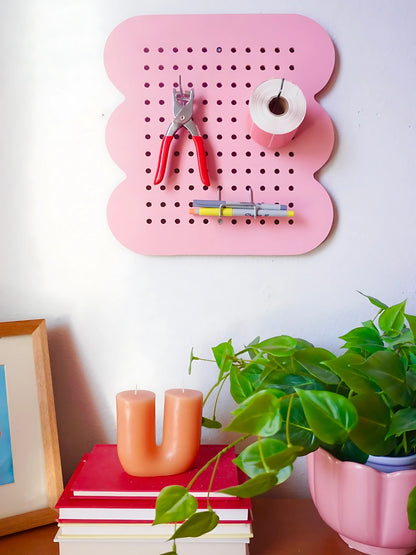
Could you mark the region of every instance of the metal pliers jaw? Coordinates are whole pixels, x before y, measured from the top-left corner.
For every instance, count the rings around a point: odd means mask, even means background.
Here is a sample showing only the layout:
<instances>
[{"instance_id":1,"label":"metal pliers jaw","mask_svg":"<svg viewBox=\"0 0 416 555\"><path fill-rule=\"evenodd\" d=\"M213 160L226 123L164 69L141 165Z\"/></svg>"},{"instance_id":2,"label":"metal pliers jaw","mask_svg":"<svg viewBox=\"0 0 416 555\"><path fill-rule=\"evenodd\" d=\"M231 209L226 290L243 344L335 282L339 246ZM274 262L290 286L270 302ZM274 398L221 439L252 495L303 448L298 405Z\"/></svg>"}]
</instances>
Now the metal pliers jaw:
<instances>
[{"instance_id":1,"label":"metal pliers jaw","mask_svg":"<svg viewBox=\"0 0 416 555\"><path fill-rule=\"evenodd\" d=\"M193 109L194 90L187 91L177 90L173 88L173 104L174 118L169 126L167 131L162 140L154 184L159 184L162 180L166 171L167 159L170 145L175 134L181 127L185 127L192 137L196 149L199 172L203 184L209 186L210 184L206 165L205 152L202 140L198 128L192 119Z\"/></svg>"}]
</instances>

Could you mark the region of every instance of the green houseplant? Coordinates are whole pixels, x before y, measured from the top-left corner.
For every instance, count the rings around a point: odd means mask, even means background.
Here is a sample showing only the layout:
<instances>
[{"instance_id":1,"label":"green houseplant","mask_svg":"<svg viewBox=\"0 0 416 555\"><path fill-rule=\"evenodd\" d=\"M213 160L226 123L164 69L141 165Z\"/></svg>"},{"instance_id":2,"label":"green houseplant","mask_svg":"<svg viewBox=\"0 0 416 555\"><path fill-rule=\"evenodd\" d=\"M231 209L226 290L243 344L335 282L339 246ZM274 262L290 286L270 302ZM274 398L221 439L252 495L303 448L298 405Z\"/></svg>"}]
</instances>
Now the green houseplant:
<instances>
[{"instance_id":1,"label":"green houseplant","mask_svg":"<svg viewBox=\"0 0 416 555\"><path fill-rule=\"evenodd\" d=\"M215 415L222 388L228 383L231 395L238 406L232 412L232 420L223 430L237 433L238 437L226 449L248 439L252 441L233 462L250 477L244 484L224 491L242 497L251 497L263 493L290 476L295 459L322 448L341 460L365 463L369 455L403 456L416 452L416 316L406 314L406 300L391 307L370 296L364 295L377 310L374 317L341 336L344 353L338 356L324 348L314 346L306 340L283 335L261 341L257 338L237 353L230 340L212 348L218 378L204 400L214 397L213 415L203 418L203 426L221 428ZM181 522L172 538L174 542L171 553L176 553L175 538L202 535L217 526L218 518L210 508L202 513L196 513L196 501L189 492L189 487L172 486L162 491L157 501L155 524L162 522ZM410 528L416 529L416 487L409 497L408 510ZM200 359L191 352L191 363Z\"/></svg>"}]
</instances>

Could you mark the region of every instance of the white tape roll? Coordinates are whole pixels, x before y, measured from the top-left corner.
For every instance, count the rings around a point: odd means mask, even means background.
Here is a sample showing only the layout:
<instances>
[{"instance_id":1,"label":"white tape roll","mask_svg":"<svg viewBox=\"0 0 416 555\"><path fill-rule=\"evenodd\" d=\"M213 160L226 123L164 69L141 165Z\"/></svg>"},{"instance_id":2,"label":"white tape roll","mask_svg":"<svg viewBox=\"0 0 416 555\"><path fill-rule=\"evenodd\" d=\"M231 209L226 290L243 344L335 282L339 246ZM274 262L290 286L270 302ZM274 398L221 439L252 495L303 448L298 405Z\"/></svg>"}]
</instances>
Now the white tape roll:
<instances>
[{"instance_id":1,"label":"white tape roll","mask_svg":"<svg viewBox=\"0 0 416 555\"><path fill-rule=\"evenodd\" d=\"M306 111L306 100L300 88L296 85L284 79L272 79L263 82L253 91L249 103L249 132L253 140L265 147L276 149L286 145L292 140L305 117Z\"/></svg>"}]
</instances>

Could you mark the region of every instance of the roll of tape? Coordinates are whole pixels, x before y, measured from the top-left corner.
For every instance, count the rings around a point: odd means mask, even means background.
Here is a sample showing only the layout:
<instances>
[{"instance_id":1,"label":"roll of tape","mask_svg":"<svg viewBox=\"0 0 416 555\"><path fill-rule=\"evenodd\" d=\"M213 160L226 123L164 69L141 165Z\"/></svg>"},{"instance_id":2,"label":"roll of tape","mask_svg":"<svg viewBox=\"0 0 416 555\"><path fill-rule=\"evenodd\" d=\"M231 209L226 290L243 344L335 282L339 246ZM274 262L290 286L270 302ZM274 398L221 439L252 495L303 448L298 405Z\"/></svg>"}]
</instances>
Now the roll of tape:
<instances>
[{"instance_id":1,"label":"roll of tape","mask_svg":"<svg viewBox=\"0 0 416 555\"><path fill-rule=\"evenodd\" d=\"M295 136L306 114L306 100L300 88L291 82L284 79L271 79L261 83L253 92L249 102L249 132L253 140L265 147L277 149L287 145Z\"/></svg>"}]
</instances>

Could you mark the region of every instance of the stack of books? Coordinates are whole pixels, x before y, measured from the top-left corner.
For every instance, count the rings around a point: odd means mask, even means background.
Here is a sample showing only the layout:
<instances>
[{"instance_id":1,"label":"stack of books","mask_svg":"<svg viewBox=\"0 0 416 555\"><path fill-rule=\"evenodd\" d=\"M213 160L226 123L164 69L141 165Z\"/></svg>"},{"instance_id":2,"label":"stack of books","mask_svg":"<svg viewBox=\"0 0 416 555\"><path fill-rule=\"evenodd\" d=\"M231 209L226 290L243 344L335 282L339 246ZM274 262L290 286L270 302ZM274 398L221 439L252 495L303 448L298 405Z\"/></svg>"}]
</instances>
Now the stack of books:
<instances>
[{"instance_id":1,"label":"stack of books","mask_svg":"<svg viewBox=\"0 0 416 555\"><path fill-rule=\"evenodd\" d=\"M174 532L174 524L164 524L152 525L155 515L156 498L163 488L170 485L181 485L186 487L197 471L222 449L224 445L201 445L198 457L193 467L184 473L170 476L142 477L133 477L124 472L118 458L116 445L96 445L80 462L57 503L59 529L56 537L61 555L160 555L172 551L172 542L168 540ZM252 533L250 500L227 495L218 491L224 488L237 485L241 482L241 475L232 460L235 456L234 449L229 449L220 459L210 493L210 505L219 517L219 523L213 531L196 538L176 539L178 555L211 555L215 551L215 555L248 555L248 546ZM194 482L190 492L198 499L198 510L207 510L206 496L213 467L213 463Z\"/></svg>"}]
</instances>

